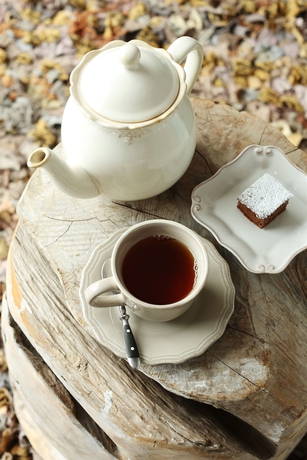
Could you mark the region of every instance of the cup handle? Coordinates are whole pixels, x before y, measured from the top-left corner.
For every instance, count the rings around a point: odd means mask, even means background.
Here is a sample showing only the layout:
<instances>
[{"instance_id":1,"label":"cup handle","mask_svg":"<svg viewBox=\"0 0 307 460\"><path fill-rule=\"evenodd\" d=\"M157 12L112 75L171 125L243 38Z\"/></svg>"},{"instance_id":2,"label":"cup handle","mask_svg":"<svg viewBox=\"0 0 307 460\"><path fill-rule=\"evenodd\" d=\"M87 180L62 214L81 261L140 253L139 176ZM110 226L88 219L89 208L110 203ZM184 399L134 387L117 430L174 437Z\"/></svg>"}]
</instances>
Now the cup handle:
<instances>
[{"instance_id":1,"label":"cup handle","mask_svg":"<svg viewBox=\"0 0 307 460\"><path fill-rule=\"evenodd\" d=\"M93 307L103 308L110 307L121 306L125 305L124 297L121 293L117 294L103 295L101 294L107 293L114 290L119 290L115 280L113 276L98 280L86 288L85 293L85 297L87 302Z\"/></svg>"},{"instance_id":2,"label":"cup handle","mask_svg":"<svg viewBox=\"0 0 307 460\"><path fill-rule=\"evenodd\" d=\"M202 67L203 61L203 49L200 43L196 40L191 37L185 36L180 37L171 44L167 50L171 55L174 60L179 64L186 58L186 62L184 68L186 74L187 94L190 93L199 74Z\"/></svg>"}]
</instances>

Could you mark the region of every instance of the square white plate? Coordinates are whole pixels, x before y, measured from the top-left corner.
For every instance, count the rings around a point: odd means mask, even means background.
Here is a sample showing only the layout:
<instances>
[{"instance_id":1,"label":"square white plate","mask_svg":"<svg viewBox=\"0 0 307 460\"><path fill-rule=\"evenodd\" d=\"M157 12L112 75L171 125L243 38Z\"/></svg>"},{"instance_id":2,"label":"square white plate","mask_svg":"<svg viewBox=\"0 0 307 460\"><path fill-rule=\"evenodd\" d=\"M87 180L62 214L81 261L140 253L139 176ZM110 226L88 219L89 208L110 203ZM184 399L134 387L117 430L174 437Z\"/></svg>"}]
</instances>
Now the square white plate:
<instances>
[{"instance_id":1,"label":"square white plate","mask_svg":"<svg viewBox=\"0 0 307 460\"><path fill-rule=\"evenodd\" d=\"M307 248L307 175L287 159L283 152L275 146L266 146L252 145L243 150L238 157L220 169L214 176L195 187L192 193L192 203L191 212L194 219L212 232L219 243L233 253L247 270L254 273L278 273L284 270L295 255ZM243 191L265 173L269 173L274 177L290 192L294 195L290 200L286 210L265 228L261 229L247 219L237 207L237 198Z\"/></svg>"}]
</instances>

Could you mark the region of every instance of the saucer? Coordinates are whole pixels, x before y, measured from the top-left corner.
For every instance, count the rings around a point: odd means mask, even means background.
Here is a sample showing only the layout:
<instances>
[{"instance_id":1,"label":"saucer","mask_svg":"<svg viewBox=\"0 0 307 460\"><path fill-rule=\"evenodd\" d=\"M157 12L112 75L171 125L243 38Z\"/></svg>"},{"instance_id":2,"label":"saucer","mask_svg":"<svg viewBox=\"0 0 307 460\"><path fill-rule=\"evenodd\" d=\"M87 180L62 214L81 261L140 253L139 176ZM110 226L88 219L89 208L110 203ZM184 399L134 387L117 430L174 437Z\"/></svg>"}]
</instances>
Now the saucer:
<instances>
[{"instance_id":1,"label":"saucer","mask_svg":"<svg viewBox=\"0 0 307 460\"><path fill-rule=\"evenodd\" d=\"M172 321L160 323L147 321L137 316L127 309L130 318L129 322L138 346L141 362L152 365L166 363L180 363L201 354L215 342L223 333L229 319L233 312L235 291L230 275L229 267L225 261L210 242L202 238L203 243L208 252L209 268L207 280L203 290L187 312ZM114 246L124 229L111 236L108 240L96 247L82 273L79 291L84 318L90 326L99 342L121 358L126 358L122 324L118 307L102 308L93 308L86 302L84 294L87 287L94 282L101 278L101 271L104 261L110 258Z\"/></svg>"},{"instance_id":2,"label":"saucer","mask_svg":"<svg viewBox=\"0 0 307 460\"><path fill-rule=\"evenodd\" d=\"M281 150L273 146L266 146L252 145L243 150L237 158L221 168L214 176L195 187L192 193L192 204L191 211L193 218L209 230L215 237L219 243L233 253L247 270L254 273L278 273L284 270L291 260L300 252L307 248L307 175L292 163L288 159ZM287 190L293 194L285 211L278 216L271 224L261 229L247 219L237 207L237 196L265 173L269 173L279 181Z\"/></svg>"}]
</instances>

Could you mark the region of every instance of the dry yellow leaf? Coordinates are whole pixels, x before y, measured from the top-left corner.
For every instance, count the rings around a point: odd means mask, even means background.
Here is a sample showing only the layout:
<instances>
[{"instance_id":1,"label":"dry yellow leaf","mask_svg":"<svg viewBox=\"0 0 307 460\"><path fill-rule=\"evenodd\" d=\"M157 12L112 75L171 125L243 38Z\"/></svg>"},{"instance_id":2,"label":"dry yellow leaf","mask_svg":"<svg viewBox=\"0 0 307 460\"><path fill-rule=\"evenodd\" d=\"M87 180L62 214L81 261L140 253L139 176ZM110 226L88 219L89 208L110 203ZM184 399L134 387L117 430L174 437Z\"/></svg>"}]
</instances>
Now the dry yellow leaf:
<instances>
[{"instance_id":1,"label":"dry yellow leaf","mask_svg":"<svg viewBox=\"0 0 307 460\"><path fill-rule=\"evenodd\" d=\"M12 403L12 397L10 393L7 388L3 387L1 388L0 389L0 407L5 406L3 405L8 405Z\"/></svg>"},{"instance_id":2,"label":"dry yellow leaf","mask_svg":"<svg viewBox=\"0 0 307 460\"><path fill-rule=\"evenodd\" d=\"M128 18L131 20L135 20L141 16L143 16L148 13L147 7L143 2L139 2L133 7L132 7L128 15Z\"/></svg>"},{"instance_id":3,"label":"dry yellow leaf","mask_svg":"<svg viewBox=\"0 0 307 460\"><path fill-rule=\"evenodd\" d=\"M247 77L248 85L249 88L256 90L260 89L262 85L261 79L254 75L252 75Z\"/></svg>"},{"instance_id":4,"label":"dry yellow leaf","mask_svg":"<svg viewBox=\"0 0 307 460\"><path fill-rule=\"evenodd\" d=\"M93 46L91 42L86 38L82 38L84 39L79 40L75 43L75 47L77 51L76 53L76 57L80 59L88 52L93 50ZM104 38L107 40L107 39L105 36Z\"/></svg>"},{"instance_id":5,"label":"dry yellow leaf","mask_svg":"<svg viewBox=\"0 0 307 460\"><path fill-rule=\"evenodd\" d=\"M280 2L276 1L268 5L269 4L263 5L265 6L260 7L257 13L271 20L277 18L279 13L279 3Z\"/></svg>"},{"instance_id":6,"label":"dry yellow leaf","mask_svg":"<svg viewBox=\"0 0 307 460\"><path fill-rule=\"evenodd\" d=\"M222 27L226 26L229 22L229 18L227 16L223 17L223 16L208 12L208 18L211 24L212 24L217 27Z\"/></svg>"},{"instance_id":7,"label":"dry yellow leaf","mask_svg":"<svg viewBox=\"0 0 307 460\"><path fill-rule=\"evenodd\" d=\"M264 87L259 91L258 98L261 102L268 103L272 103L276 105L278 105L279 100L279 96L277 92L271 88L267 87Z\"/></svg>"},{"instance_id":8,"label":"dry yellow leaf","mask_svg":"<svg viewBox=\"0 0 307 460\"><path fill-rule=\"evenodd\" d=\"M104 30L103 36L105 40L111 40L113 37L113 33L112 24L111 15L109 15L105 18L104 25L105 29Z\"/></svg>"},{"instance_id":9,"label":"dry yellow leaf","mask_svg":"<svg viewBox=\"0 0 307 460\"><path fill-rule=\"evenodd\" d=\"M225 84L221 78L216 78L213 83L214 86L217 87L224 87L225 85Z\"/></svg>"},{"instance_id":10,"label":"dry yellow leaf","mask_svg":"<svg viewBox=\"0 0 307 460\"><path fill-rule=\"evenodd\" d=\"M247 77L241 76L234 76L233 81L234 79L235 84L242 88L247 88L248 86L248 81Z\"/></svg>"},{"instance_id":11,"label":"dry yellow leaf","mask_svg":"<svg viewBox=\"0 0 307 460\"><path fill-rule=\"evenodd\" d=\"M299 113L303 113L304 111L303 107L302 106L298 101L296 95L291 95L288 94L280 96L278 104L279 107L287 107Z\"/></svg>"},{"instance_id":12,"label":"dry yellow leaf","mask_svg":"<svg viewBox=\"0 0 307 460\"><path fill-rule=\"evenodd\" d=\"M45 19L44 22L43 20L41 24L45 27L47 27L51 25L52 25L52 19L50 18Z\"/></svg>"},{"instance_id":13,"label":"dry yellow leaf","mask_svg":"<svg viewBox=\"0 0 307 460\"><path fill-rule=\"evenodd\" d=\"M297 27L294 24L293 25L291 20L290 26L288 21L285 22L285 27L294 36L299 46L303 46L303 45L305 42L305 40L303 36Z\"/></svg>"},{"instance_id":14,"label":"dry yellow leaf","mask_svg":"<svg viewBox=\"0 0 307 460\"><path fill-rule=\"evenodd\" d=\"M295 18L300 14L301 10L296 0L287 0L286 5L286 14L287 18Z\"/></svg>"},{"instance_id":15,"label":"dry yellow leaf","mask_svg":"<svg viewBox=\"0 0 307 460\"><path fill-rule=\"evenodd\" d=\"M52 147L55 145L56 141L56 136L52 133L45 120L41 119L39 119L37 123L35 125L34 129L30 130L29 135L34 141L38 142L41 146Z\"/></svg>"},{"instance_id":16,"label":"dry yellow leaf","mask_svg":"<svg viewBox=\"0 0 307 460\"><path fill-rule=\"evenodd\" d=\"M90 12L94 12L92 13L97 14L97 9L98 11L101 7L101 0L87 0L86 9L86 11Z\"/></svg>"},{"instance_id":17,"label":"dry yellow leaf","mask_svg":"<svg viewBox=\"0 0 307 460\"><path fill-rule=\"evenodd\" d=\"M12 430L8 428L5 428L2 433L2 435L0 439L0 454L3 454L1 458L1 460L13 460L13 456L9 451L11 446L14 439L14 437L12 433Z\"/></svg>"},{"instance_id":18,"label":"dry yellow leaf","mask_svg":"<svg viewBox=\"0 0 307 460\"><path fill-rule=\"evenodd\" d=\"M203 65L202 70L201 68L200 76L203 77L210 77L215 67L215 66L212 62L212 64Z\"/></svg>"},{"instance_id":19,"label":"dry yellow leaf","mask_svg":"<svg viewBox=\"0 0 307 460\"><path fill-rule=\"evenodd\" d=\"M229 105L229 104L226 100L222 99L218 99L220 100L214 100L214 103L217 104L217 103L221 105Z\"/></svg>"},{"instance_id":20,"label":"dry yellow leaf","mask_svg":"<svg viewBox=\"0 0 307 460\"><path fill-rule=\"evenodd\" d=\"M2 221L9 225L11 221L11 214L7 211L2 211L0 215Z\"/></svg>"},{"instance_id":21,"label":"dry yellow leaf","mask_svg":"<svg viewBox=\"0 0 307 460\"><path fill-rule=\"evenodd\" d=\"M18 460L27 460L29 457L30 459L28 449L27 447L22 447L18 445L16 445L12 447L11 452L14 456L17 456Z\"/></svg>"},{"instance_id":22,"label":"dry yellow leaf","mask_svg":"<svg viewBox=\"0 0 307 460\"><path fill-rule=\"evenodd\" d=\"M165 0L166 2L166 4L178 3L179 5L183 5L187 0Z\"/></svg>"},{"instance_id":23,"label":"dry yellow leaf","mask_svg":"<svg viewBox=\"0 0 307 460\"><path fill-rule=\"evenodd\" d=\"M16 58L16 62L23 65L28 65L32 63L33 61L33 59L31 55L25 52L21 52L23 53L19 53L19 54Z\"/></svg>"},{"instance_id":24,"label":"dry yellow leaf","mask_svg":"<svg viewBox=\"0 0 307 460\"><path fill-rule=\"evenodd\" d=\"M299 57L303 59L306 59L307 57L307 42L303 43L299 50Z\"/></svg>"},{"instance_id":25,"label":"dry yellow leaf","mask_svg":"<svg viewBox=\"0 0 307 460\"><path fill-rule=\"evenodd\" d=\"M57 62L53 60L46 58L44 58L40 63L40 67L43 72L46 72L52 69L57 69L59 66Z\"/></svg>"},{"instance_id":26,"label":"dry yellow leaf","mask_svg":"<svg viewBox=\"0 0 307 460\"><path fill-rule=\"evenodd\" d=\"M55 69L59 71L58 79L63 81L67 81L69 79L69 75L67 74L59 63L53 60L46 58L40 62L40 67L43 72L46 73L50 70L53 69Z\"/></svg>"},{"instance_id":27,"label":"dry yellow leaf","mask_svg":"<svg viewBox=\"0 0 307 460\"><path fill-rule=\"evenodd\" d=\"M255 62L255 67L260 69L266 72L271 72L271 71L274 67L274 62L269 61L265 61L257 60Z\"/></svg>"},{"instance_id":28,"label":"dry yellow leaf","mask_svg":"<svg viewBox=\"0 0 307 460\"><path fill-rule=\"evenodd\" d=\"M72 6L78 8L76 9L85 10L87 5L86 4L86 0L69 0L69 2Z\"/></svg>"},{"instance_id":29,"label":"dry yellow leaf","mask_svg":"<svg viewBox=\"0 0 307 460\"><path fill-rule=\"evenodd\" d=\"M241 0L238 5L238 10L246 14L252 14L256 12L256 5L254 0Z\"/></svg>"},{"instance_id":30,"label":"dry yellow leaf","mask_svg":"<svg viewBox=\"0 0 307 460\"><path fill-rule=\"evenodd\" d=\"M205 0L192 0L188 3L190 4L194 7L198 7L211 6L210 2Z\"/></svg>"},{"instance_id":31,"label":"dry yellow leaf","mask_svg":"<svg viewBox=\"0 0 307 460\"><path fill-rule=\"evenodd\" d=\"M41 14L39 11L33 10L30 8L28 7L23 10L21 10L20 8L19 13L22 18L23 19L31 22L35 24L39 24L41 19Z\"/></svg>"},{"instance_id":32,"label":"dry yellow leaf","mask_svg":"<svg viewBox=\"0 0 307 460\"><path fill-rule=\"evenodd\" d=\"M299 84L306 85L307 83L307 66L304 66L296 64L291 67L288 78L291 84L294 85Z\"/></svg>"},{"instance_id":33,"label":"dry yellow leaf","mask_svg":"<svg viewBox=\"0 0 307 460\"><path fill-rule=\"evenodd\" d=\"M247 59L246 59L237 58L233 60L232 70L233 68L233 74L235 77L240 76L247 76L252 74L252 63Z\"/></svg>"},{"instance_id":34,"label":"dry yellow leaf","mask_svg":"<svg viewBox=\"0 0 307 460\"><path fill-rule=\"evenodd\" d=\"M266 81L270 78L270 74L267 72L261 69L256 69L254 72L254 76L260 80L262 81Z\"/></svg>"},{"instance_id":35,"label":"dry yellow leaf","mask_svg":"<svg viewBox=\"0 0 307 460\"><path fill-rule=\"evenodd\" d=\"M89 14L87 18L87 24L89 28L96 29L98 27L99 23L97 18L95 14Z\"/></svg>"},{"instance_id":36,"label":"dry yellow leaf","mask_svg":"<svg viewBox=\"0 0 307 460\"><path fill-rule=\"evenodd\" d=\"M0 237L0 260L6 260L8 255L8 251L9 249L7 244L4 238L2 237ZM0 217L1 219L1 215Z\"/></svg>"},{"instance_id":37,"label":"dry yellow leaf","mask_svg":"<svg viewBox=\"0 0 307 460\"><path fill-rule=\"evenodd\" d=\"M115 13L110 16L110 23L112 28L115 28L122 25L125 22L126 18L122 13Z\"/></svg>"},{"instance_id":38,"label":"dry yellow leaf","mask_svg":"<svg viewBox=\"0 0 307 460\"><path fill-rule=\"evenodd\" d=\"M161 26L160 25L163 21L164 20L163 17L159 16L155 16L151 18L150 17L149 23L148 23L151 28L157 27Z\"/></svg>"},{"instance_id":39,"label":"dry yellow leaf","mask_svg":"<svg viewBox=\"0 0 307 460\"><path fill-rule=\"evenodd\" d=\"M7 58L7 54L5 50L2 48L0 48L0 63L4 63L5 62Z\"/></svg>"},{"instance_id":40,"label":"dry yellow leaf","mask_svg":"<svg viewBox=\"0 0 307 460\"><path fill-rule=\"evenodd\" d=\"M190 12L188 20L186 24L187 24L188 29L194 29L198 31L201 31L203 28L203 21L202 17L198 11L194 8L192 8Z\"/></svg>"},{"instance_id":41,"label":"dry yellow leaf","mask_svg":"<svg viewBox=\"0 0 307 460\"><path fill-rule=\"evenodd\" d=\"M36 41L37 40L42 43L43 42L52 43L56 41L60 38L61 33L60 29L51 27L49 28L43 28L38 30L34 32L33 37Z\"/></svg>"},{"instance_id":42,"label":"dry yellow leaf","mask_svg":"<svg viewBox=\"0 0 307 460\"><path fill-rule=\"evenodd\" d=\"M293 60L288 56L282 56L274 61L274 65L272 69L272 72L276 71L277 68L278 74L275 76L280 75L281 71L287 70L291 68L293 64Z\"/></svg>"},{"instance_id":43,"label":"dry yellow leaf","mask_svg":"<svg viewBox=\"0 0 307 460\"><path fill-rule=\"evenodd\" d=\"M284 120L277 120L270 123L270 124L279 130L284 136L288 138L292 133L291 129L288 123Z\"/></svg>"},{"instance_id":44,"label":"dry yellow leaf","mask_svg":"<svg viewBox=\"0 0 307 460\"><path fill-rule=\"evenodd\" d=\"M57 99L50 99L44 98L41 102L41 107L42 109L53 110L59 109L59 108L63 107L63 103L61 100Z\"/></svg>"},{"instance_id":45,"label":"dry yellow leaf","mask_svg":"<svg viewBox=\"0 0 307 460\"><path fill-rule=\"evenodd\" d=\"M7 372L8 370L5 354L3 349L1 349L0 352L0 372Z\"/></svg>"},{"instance_id":46,"label":"dry yellow leaf","mask_svg":"<svg viewBox=\"0 0 307 460\"><path fill-rule=\"evenodd\" d=\"M146 27L143 29L138 33L136 38L140 40L142 40L154 47L159 47L159 41L157 37L152 31L150 27Z\"/></svg>"},{"instance_id":47,"label":"dry yellow leaf","mask_svg":"<svg viewBox=\"0 0 307 460\"><path fill-rule=\"evenodd\" d=\"M288 136L287 137L290 142L297 147L299 147L300 144L303 139L303 135L301 133L295 132L297 133L292 133Z\"/></svg>"},{"instance_id":48,"label":"dry yellow leaf","mask_svg":"<svg viewBox=\"0 0 307 460\"><path fill-rule=\"evenodd\" d=\"M28 44L32 43L35 44L32 41L32 35L33 35L31 31L26 31L28 30L24 31L23 36L22 38L24 42ZM38 42L37 45L39 44Z\"/></svg>"},{"instance_id":49,"label":"dry yellow leaf","mask_svg":"<svg viewBox=\"0 0 307 460\"><path fill-rule=\"evenodd\" d=\"M53 18L52 20L52 24L56 26L63 26L69 24L70 20L70 16L68 12L64 10L59 10Z\"/></svg>"},{"instance_id":50,"label":"dry yellow leaf","mask_svg":"<svg viewBox=\"0 0 307 460\"><path fill-rule=\"evenodd\" d=\"M212 51L208 52L210 53L205 54L203 62L204 66L205 65L212 63L215 65L217 65L218 59L217 55Z\"/></svg>"}]
</instances>

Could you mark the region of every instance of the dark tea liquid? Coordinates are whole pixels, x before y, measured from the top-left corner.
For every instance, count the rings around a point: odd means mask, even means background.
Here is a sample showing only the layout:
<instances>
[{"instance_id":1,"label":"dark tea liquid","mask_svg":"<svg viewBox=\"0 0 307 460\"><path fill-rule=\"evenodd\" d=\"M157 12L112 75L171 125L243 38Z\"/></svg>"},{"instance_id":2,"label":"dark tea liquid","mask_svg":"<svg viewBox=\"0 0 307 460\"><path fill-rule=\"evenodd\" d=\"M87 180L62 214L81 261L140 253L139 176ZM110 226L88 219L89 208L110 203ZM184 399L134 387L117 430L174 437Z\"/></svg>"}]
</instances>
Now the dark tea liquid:
<instances>
[{"instance_id":1,"label":"dark tea liquid","mask_svg":"<svg viewBox=\"0 0 307 460\"><path fill-rule=\"evenodd\" d=\"M123 280L126 287L133 296L145 302L159 305L173 303L183 299L193 288L196 276L194 256L188 248L177 239L162 235L155 235L143 239L139 241L132 246L124 257L122 269Z\"/></svg>"}]
</instances>

